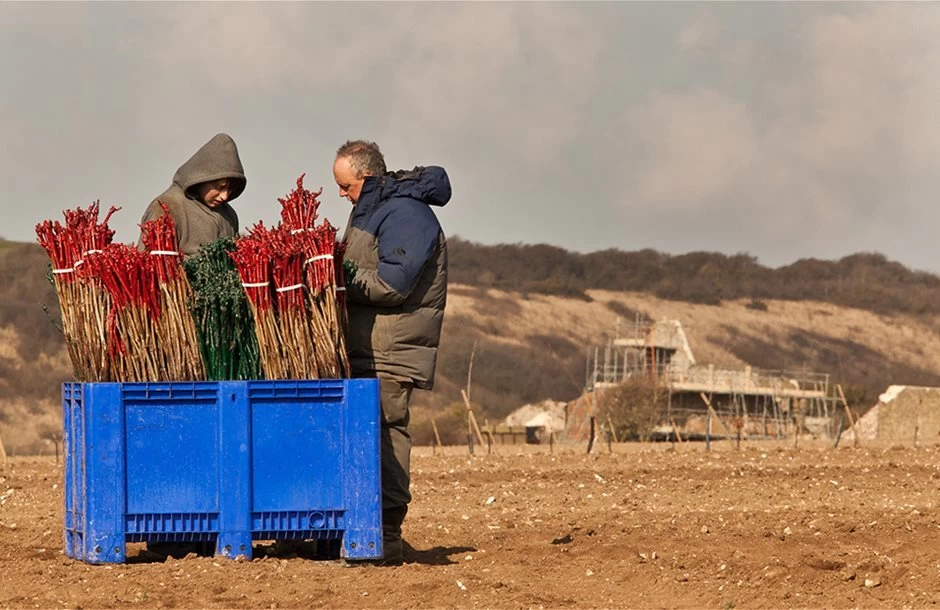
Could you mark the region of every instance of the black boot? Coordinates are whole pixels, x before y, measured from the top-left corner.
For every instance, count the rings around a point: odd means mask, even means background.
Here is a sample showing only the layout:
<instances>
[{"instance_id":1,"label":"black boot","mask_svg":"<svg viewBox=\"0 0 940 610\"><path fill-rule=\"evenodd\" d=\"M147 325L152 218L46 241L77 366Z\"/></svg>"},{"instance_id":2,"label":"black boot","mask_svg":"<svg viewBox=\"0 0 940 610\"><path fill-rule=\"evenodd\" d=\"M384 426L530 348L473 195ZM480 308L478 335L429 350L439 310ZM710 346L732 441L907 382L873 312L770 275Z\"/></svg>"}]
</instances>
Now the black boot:
<instances>
[{"instance_id":1,"label":"black boot","mask_svg":"<svg viewBox=\"0 0 940 610\"><path fill-rule=\"evenodd\" d=\"M402 538L402 525L408 510L408 505L402 505L402 506L390 507L383 509L383 556L382 563L385 565L401 565L404 561L403 550L404 546Z\"/></svg>"}]
</instances>

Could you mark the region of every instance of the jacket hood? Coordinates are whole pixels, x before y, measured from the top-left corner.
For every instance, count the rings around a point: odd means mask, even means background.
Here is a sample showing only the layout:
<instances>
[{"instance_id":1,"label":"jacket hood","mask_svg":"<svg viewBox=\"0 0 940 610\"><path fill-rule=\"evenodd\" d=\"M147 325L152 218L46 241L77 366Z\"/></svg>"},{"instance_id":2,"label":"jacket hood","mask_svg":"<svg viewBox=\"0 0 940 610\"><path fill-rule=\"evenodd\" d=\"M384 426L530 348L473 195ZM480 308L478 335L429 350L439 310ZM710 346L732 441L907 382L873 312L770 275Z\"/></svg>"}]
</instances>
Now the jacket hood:
<instances>
[{"instance_id":1,"label":"jacket hood","mask_svg":"<svg viewBox=\"0 0 940 610\"><path fill-rule=\"evenodd\" d=\"M201 183L226 178L234 180L234 187L227 201L232 201L243 192L247 182L235 142L229 135L220 132L205 144L188 160L178 169L173 179L173 183L177 185L185 192L192 187Z\"/></svg>"},{"instance_id":2,"label":"jacket hood","mask_svg":"<svg viewBox=\"0 0 940 610\"><path fill-rule=\"evenodd\" d=\"M444 168L437 166L428 166L426 167L416 167L411 170L402 170L387 173L384 178L383 198L400 197L406 197L421 201L429 205L442 207L448 203L452 193L449 178Z\"/></svg>"}]
</instances>

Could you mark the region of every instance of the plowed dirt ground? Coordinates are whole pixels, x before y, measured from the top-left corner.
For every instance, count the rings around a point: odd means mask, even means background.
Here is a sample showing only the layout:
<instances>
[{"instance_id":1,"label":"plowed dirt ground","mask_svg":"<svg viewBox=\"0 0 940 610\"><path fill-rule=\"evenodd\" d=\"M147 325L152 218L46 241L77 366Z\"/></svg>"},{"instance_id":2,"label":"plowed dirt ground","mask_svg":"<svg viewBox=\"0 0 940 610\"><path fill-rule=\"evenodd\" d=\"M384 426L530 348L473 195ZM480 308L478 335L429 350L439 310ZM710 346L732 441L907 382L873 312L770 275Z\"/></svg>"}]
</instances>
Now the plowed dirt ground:
<instances>
[{"instance_id":1,"label":"plowed dirt ground","mask_svg":"<svg viewBox=\"0 0 940 610\"><path fill-rule=\"evenodd\" d=\"M940 448L863 448L750 444L740 450L718 442L708 454L701 445L621 445L586 456L582 448L495 446L493 455L468 456L466 449L450 448L445 456L418 449L413 460L414 503L404 533L413 548L404 567L345 567L338 561L314 560L305 554L267 555L267 547L256 547L257 559L243 562L197 557L162 562L144 561L130 544L128 565L94 566L71 560L63 554L63 471L53 458L16 458L0 468L0 608L402 608L406 607L511 608L783 608L920 608L940 606Z\"/></svg>"}]
</instances>

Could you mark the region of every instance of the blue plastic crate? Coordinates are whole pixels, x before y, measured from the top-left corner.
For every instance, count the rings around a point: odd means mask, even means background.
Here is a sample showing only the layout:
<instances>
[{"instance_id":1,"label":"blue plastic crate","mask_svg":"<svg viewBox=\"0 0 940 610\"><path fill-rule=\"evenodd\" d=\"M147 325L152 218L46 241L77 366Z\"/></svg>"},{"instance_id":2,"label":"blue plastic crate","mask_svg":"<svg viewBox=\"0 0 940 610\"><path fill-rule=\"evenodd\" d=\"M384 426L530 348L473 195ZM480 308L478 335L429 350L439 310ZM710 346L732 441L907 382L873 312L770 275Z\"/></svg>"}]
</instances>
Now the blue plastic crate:
<instances>
[{"instance_id":1,"label":"blue plastic crate","mask_svg":"<svg viewBox=\"0 0 940 610\"><path fill-rule=\"evenodd\" d=\"M143 383L63 383L65 456L65 551L68 556L91 563L123 563L126 542L163 541L215 541L218 555L252 557L252 540L342 540L341 555L351 559L379 558L382 554L379 429L379 387L377 379Z\"/></svg>"}]
</instances>

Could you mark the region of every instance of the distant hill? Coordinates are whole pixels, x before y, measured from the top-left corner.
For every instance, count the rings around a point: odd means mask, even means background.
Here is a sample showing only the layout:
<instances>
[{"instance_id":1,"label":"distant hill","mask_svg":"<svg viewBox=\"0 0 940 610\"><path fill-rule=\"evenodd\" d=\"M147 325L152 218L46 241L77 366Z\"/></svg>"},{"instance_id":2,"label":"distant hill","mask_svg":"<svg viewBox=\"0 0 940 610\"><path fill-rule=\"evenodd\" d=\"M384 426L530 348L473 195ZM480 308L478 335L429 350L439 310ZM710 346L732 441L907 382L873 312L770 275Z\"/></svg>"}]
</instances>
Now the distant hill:
<instances>
[{"instance_id":1,"label":"distant hill","mask_svg":"<svg viewBox=\"0 0 940 610\"><path fill-rule=\"evenodd\" d=\"M42 306L47 307L54 320L59 323L57 297L46 276L49 268L47 255L38 245L0 240L0 284L4 287L0 297L0 435L10 452L27 449L34 452L52 446L44 440L59 430L61 420L58 399L61 383L70 377L70 366L61 334Z\"/></svg>"},{"instance_id":2,"label":"distant hill","mask_svg":"<svg viewBox=\"0 0 940 610\"><path fill-rule=\"evenodd\" d=\"M940 340L936 323L940 314L940 277L913 271L878 254L858 254L835 261L805 260L777 269L760 266L752 256L697 253L675 256L651 251L627 252L612 250L580 255L547 245L481 245L455 238L450 240L451 282L435 390L415 394L414 435L418 443L430 441L430 416L435 416L447 443L461 440L466 417L459 402L472 355L471 398L483 411L483 417L495 421L519 405L544 399L569 400L579 394L585 382L586 351L616 333L629 334L637 313L649 319L676 318L683 322L698 361L719 366L752 366L771 369L801 369L828 373L849 388L852 399L868 407L889 384L940 385ZM58 314L54 291L46 278L46 254L36 245L0 241L0 279L7 288L0 299L0 434L13 452L34 451L51 446L44 439L58 428L59 383L70 376L63 340L40 305L46 304L56 319Z\"/></svg>"},{"instance_id":3,"label":"distant hill","mask_svg":"<svg viewBox=\"0 0 940 610\"><path fill-rule=\"evenodd\" d=\"M647 293L662 299L717 305L726 300L743 299L814 300L881 313L940 314L940 277L931 273L914 271L877 253L859 253L834 261L803 259L778 269L761 266L754 257L746 254L729 255L705 252L670 255L647 249L639 251L604 250L587 254L573 253L550 245L482 245L455 238L449 242L452 265L451 280L458 283L488 288L585 298L586 290L596 289Z\"/></svg>"}]
</instances>

